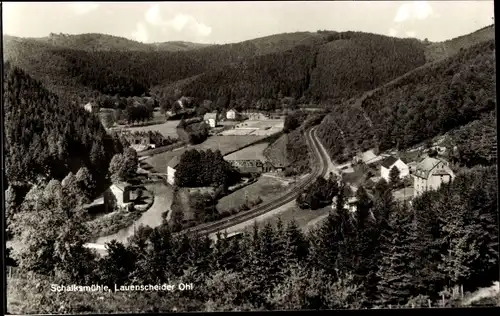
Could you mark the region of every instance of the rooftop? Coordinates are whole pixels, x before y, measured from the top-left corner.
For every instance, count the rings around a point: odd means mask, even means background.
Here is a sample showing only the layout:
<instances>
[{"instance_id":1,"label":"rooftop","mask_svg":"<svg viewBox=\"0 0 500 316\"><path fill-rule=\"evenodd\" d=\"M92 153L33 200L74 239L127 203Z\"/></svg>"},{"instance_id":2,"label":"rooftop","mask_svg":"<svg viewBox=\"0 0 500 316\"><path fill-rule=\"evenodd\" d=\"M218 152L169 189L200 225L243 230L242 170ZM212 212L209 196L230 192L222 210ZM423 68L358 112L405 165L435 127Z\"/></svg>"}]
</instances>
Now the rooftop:
<instances>
[{"instance_id":1,"label":"rooftop","mask_svg":"<svg viewBox=\"0 0 500 316\"><path fill-rule=\"evenodd\" d=\"M114 182L112 185L116 186L119 189L123 191L125 190L125 188L130 186L130 184L126 182L122 181L118 181L120 182Z\"/></svg>"},{"instance_id":2,"label":"rooftop","mask_svg":"<svg viewBox=\"0 0 500 316\"><path fill-rule=\"evenodd\" d=\"M400 159L393 156L388 156L390 157L385 158L381 163L382 166L388 169L390 169L394 164L395 163Z\"/></svg>"},{"instance_id":3,"label":"rooftop","mask_svg":"<svg viewBox=\"0 0 500 316\"><path fill-rule=\"evenodd\" d=\"M175 168L176 168L180 161L180 160L179 156L175 156L167 163L168 167Z\"/></svg>"},{"instance_id":4,"label":"rooftop","mask_svg":"<svg viewBox=\"0 0 500 316\"><path fill-rule=\"evenodd\" d=\"M204 116L205 121L207 119L216 119L217 117L217 113L213 112L214 113L206 113Z\"/></svg>"}]
</instances>

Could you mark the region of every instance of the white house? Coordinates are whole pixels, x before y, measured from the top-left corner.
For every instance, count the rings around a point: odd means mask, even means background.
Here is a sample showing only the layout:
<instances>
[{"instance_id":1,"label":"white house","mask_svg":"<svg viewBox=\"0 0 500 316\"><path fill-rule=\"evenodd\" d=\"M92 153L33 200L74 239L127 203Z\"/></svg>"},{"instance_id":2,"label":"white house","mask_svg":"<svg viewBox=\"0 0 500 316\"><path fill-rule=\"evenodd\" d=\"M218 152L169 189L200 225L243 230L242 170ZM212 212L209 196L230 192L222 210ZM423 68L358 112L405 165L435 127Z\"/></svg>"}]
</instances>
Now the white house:
<instances>
[{"instance_id":1,"label":"white house","mask_svg":"<svg viewBox=\"0 0 500 316\"><path fill-rule=\"evenodd\" d=\"M125 207L129 205L130 203L130 188L131 188L129 184L125 182L116 182L111 185L109 189L112 193L116 199L116 204L120 207Z\"/></svg>"},{"instance_id":2,"label":"white house","mask_svg":"<svg viewBox=\"0 0 500 316\"><path fill-rule=\"evenodd\" d=\"M237 118L238 114L237 110L231 109L230 110L226 112L226 118L229 119L233 120Z\"/></svg>"},{"instance_id":3,"label":"white house","mask_svg":"<svg viewBox=\"0 0 500 316\"><path fill-rule=\"evenodd\" d=\"M395 167L399 170L400 173L399 178L403 178L407 177L410 173L409 172L409 168L407 164L403 162L400 158L397 158L393 156L390 156L386 158L381 162L381 177L385 179L388 182L390 182L390 170Z\"/></svg>"},{"instance_id":4,"label":"white house","mask_svg":"<svg viewBox=\"0 0 500 316\"><path fill-rule=\"evenodd\" d=\"M215 128L217 125L217 113L215 112L211 113L206 113L203 118L206 123L212 128Z\"/></svg>"},{"instance_id":5,"label":"white house","mask_svg":"<svg viewBox=\"0 0 500 316\"><path fill-rule=\"evenodd\" d=\"M443 183L447 183L453 180L456 177L446 161L439 159L427 157L417 165L415 172L413 172L414 184L414 196L417 196L428 190L435 190L439 188Z\"/></svg>"},{"instance_id":6,"label":"white house","mask_svg":"<svg viewBox=\"0 0 500 316\"><path fill-rule=\"evenodd\" d=\"M174 185L175 181L175 176L176 168L180 160L179 157L180 156L176 156L172 158L167 165L167 181L170 185Z\"/></svg>"}]
</instances>

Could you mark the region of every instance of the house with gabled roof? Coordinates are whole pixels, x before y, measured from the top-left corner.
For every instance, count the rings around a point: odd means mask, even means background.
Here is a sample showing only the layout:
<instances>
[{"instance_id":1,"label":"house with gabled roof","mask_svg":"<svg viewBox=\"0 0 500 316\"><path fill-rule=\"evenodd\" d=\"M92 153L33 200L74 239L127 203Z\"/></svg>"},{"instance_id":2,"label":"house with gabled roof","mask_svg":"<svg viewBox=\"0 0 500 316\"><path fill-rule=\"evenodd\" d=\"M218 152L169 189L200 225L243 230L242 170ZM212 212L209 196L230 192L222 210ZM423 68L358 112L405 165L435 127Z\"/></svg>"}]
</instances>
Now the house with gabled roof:
<instances>
[{"instance_id":1,"label":"house with gabled roof","mask_svg":"<svg viewBox=\"0 0 500 316\"><path fill-rule=\"evenodd\" d=\"M412 175L414 179L414 196L419 196L424 192L430 190L436 190L443 184L451 182L455 177L454 173L449 166L447 161L431 157L427 157L419 163L416 168Z\"/></svg>"},{"instance_id":2,"label":"house with gabled roof","mask_svg":"<svg viewBox=\"0 0 500 316\"><path fill-rule=\"evenodd\" d=\"M206 113L203 118L203 119L211 128L215 128L217 125L217 120L218 116L217 112L214 112L210 113Z\"/></svg>"},{"instance_id":3,"label":"house with gabled roof","mask_svg":"<svg viewBox=\"0 0 500 316\"><path fill-rule=\"evenodd\" d=\"M390 172L392 168L396 168L399 170L400 174L399 173L399 178L404 178L410 175L408 165L399 158L394 156L388 156L381 162L380 167L381 172L380 170L381 177L385 179L388 182L390 182Z\"/></svg>"}]
</instances>

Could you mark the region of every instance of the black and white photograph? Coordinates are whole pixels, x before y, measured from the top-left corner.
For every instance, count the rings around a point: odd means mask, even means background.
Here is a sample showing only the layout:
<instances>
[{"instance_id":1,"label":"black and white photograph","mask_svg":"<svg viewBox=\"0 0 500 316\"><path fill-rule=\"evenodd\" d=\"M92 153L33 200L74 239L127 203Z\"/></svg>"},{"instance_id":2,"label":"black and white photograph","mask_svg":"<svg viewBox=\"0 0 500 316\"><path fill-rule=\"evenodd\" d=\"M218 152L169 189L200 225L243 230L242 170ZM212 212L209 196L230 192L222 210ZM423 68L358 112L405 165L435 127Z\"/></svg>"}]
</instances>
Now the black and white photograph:
<instances>
[{"instance_id":1,"label":"black and white photograph","mask_svg":"<svg viewBox=\"0 0 500 316\"><path fill-rule=\"evenodd\" d=\"M261 311L415 309L500 307L500 290L495 31L494 1L340 1L166 2L2 2L2 139L4 211L3 245L5 314L15 315Z\"/></svg>"}]
</instances>

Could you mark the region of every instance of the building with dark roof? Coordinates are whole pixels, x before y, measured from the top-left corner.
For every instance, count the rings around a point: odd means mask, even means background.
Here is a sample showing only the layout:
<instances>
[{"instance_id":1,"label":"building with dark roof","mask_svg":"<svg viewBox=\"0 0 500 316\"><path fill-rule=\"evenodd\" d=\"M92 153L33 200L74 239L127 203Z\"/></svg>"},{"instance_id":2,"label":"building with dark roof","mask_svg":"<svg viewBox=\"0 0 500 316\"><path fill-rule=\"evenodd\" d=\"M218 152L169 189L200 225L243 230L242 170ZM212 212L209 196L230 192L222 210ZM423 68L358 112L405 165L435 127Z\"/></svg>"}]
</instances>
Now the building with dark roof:
<instances>
[{"instance_id":1,"label":"building with dark roof","mask_svg":"<svg viewBox=\"0 0 500 316\"><path fill-rule=\"evenodd\" d=\"M398 169L400 173L399 178L404 178L410 175L408 165L399 158L397 157L392 156L388 156L382 161L380 166L381 170L380 174L381 174L382 179L383 177L388 183L390 180L390 170L394 167Z\"/></svg>"}]
</instances>

